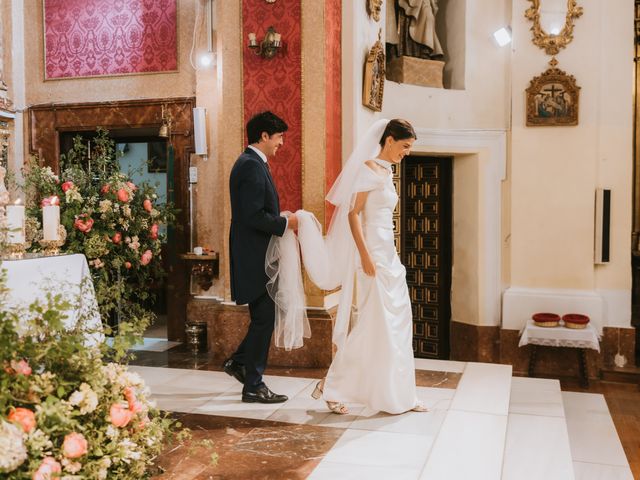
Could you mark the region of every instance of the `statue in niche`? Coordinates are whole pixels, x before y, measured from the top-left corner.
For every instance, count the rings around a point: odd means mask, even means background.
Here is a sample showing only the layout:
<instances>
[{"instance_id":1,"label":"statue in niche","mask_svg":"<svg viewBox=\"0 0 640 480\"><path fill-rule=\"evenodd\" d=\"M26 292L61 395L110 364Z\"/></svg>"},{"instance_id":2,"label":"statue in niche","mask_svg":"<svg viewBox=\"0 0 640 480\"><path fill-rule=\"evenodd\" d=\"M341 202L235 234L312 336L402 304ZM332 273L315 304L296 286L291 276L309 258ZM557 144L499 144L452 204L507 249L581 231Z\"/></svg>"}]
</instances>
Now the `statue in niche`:
<instances>
[{"instance_id":1,"label":"statue in niche","mask_svg":"<svg viewBox=\"0 0 640 480\"><path fill-rule=\"evenodd\" d=\"M385 71L385 54L381 39L381 29L380 29L377 42L372 47L367 56L365 66L363 92L363 105L374 111L381 111L384 91Z\"/></svg>"},{"instance_id":2,"label":"statue in niche","mask_svg":"<svg viewBox=\"0 0 640 480\"><path fill-rule=\"evenodd\" d=\"M438 0L395 0L388 2L387 13L387 54L391 57L400 57L405 56L433 60L443 60L443 49L436 34L436 16L438 9Z\"/></svg>"}]
</instances>

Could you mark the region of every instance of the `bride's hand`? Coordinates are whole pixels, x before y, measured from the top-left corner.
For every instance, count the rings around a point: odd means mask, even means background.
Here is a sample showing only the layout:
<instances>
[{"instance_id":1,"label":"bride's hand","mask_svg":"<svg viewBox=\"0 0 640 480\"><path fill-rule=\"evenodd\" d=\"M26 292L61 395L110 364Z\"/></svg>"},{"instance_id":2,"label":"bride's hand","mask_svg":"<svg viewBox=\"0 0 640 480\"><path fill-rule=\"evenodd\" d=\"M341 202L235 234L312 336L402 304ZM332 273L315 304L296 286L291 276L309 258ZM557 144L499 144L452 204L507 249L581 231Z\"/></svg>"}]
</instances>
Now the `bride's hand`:
<instances>
[{"instance_id":1,"label":"bride's hand","mask_svg":"<svg viewBox=\"0 0 640 480\"><path fill-rule=\"evenodd\" d=\"M376 268L375 264L369 255L367 255L362 258L362 267L365 274L369 276L375 276L376 272Z\"/></svg>"}]
</instances>

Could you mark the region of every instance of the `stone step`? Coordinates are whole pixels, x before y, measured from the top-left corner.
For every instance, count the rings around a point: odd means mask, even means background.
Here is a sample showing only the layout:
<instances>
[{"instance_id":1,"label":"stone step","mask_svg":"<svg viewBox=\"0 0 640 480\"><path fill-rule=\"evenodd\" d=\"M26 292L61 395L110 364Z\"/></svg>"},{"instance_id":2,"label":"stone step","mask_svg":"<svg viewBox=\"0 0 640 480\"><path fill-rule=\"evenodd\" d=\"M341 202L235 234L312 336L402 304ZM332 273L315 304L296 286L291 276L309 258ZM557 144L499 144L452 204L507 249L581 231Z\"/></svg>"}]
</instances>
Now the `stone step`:
<instances>
[{"instance_id":1,"label":"stone step","mask_svg":"<svg viewBox=\"0 0 640 480\"><path fill-rule=\"evenodd\" d=\"M503 480L574 480L574 474L569 440L559 380L513 377L512 382L502 477Z\"/></svg>"},{"instance_id":2,"label":"stone step","mask_svg":"<svg viewBox=\"0 0 640 480\"><path fill-rule=\"evenodd\" d=\"M428 457L420 478L426 480L451 480L472 478L476 480L498 480L501 476L512 376L512 366L492 364L467 363L452 402Z\"/></svg>"},{"instance_id":3,"label":"stone step","mask_svg":"<svg viewBox=\"0 0 640 480\"><path fill-rule=\"evenodd\" d=\"M562 392L563 402L570 442L570 446L576 480L633 480L633 476L610 413L604 395L596 394L569 392Z\"/></svg>"}]
</instances>

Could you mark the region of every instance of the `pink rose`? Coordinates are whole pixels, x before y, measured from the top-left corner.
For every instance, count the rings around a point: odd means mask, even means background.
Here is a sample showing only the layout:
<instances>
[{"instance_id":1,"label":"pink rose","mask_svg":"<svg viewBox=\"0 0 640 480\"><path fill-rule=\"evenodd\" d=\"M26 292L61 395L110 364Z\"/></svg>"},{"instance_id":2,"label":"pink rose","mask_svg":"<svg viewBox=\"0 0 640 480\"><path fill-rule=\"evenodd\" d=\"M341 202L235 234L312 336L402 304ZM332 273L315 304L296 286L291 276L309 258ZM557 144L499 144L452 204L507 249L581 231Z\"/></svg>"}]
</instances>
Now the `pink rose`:
<instances>
[{"instance_id":1,"label":"pink rose","mask_svg":"<svg viewBox=\"0 0 640 480\"><path fill-rule=\"evenodd\" d=\"M95 221L86 214L81 214L75 219L74 223L74 227L80 231L84 233L90 232Z\"/></svg>"},{"instance_id":2,"label":"pink rose","mask_svg":"<svg viewBox=\"0 0 640 480\"><path fill-rule=\"evenodd\" d=\"M12 360L11 363L11 367L13 371L17 374L19 374L27 376L31 375L32 371L32 370L29 364L26 360L22 360L16 361L18 362Z\"/></svg>"},{"instance_id":3,"label":"pink rose","mask_svg":"<svg viewBox=\"0 0 640 480\"><path fill-rule=\"evenodd\" d=\"M149 250L147 250L142 254L141 259L141 264L144 266L149 264L153 256L152 252Z\"/></svg>"},{"instance_id":4,"label":"pink rose","mask_svg":"<svg viewBox=\"0 0 640 480\"><path fill-rule=\"evenodd\" d=\"M122 240L122 234L119 232L117 232L113 235L112 240L114 244L119 244Z\"/></svg>"},{"instance_id":5,"label":"pink rose","mask_svg":"<svg viewBox=\"0 0 640 480\"><path fill-rule=\"evenodd\" d=\"M150 228L150 238L155 240L156 239L158 238L158 232L159 228L157 224L153 224Z\"/></svg>"},{"instance_id":6,"label":"pink rose","mask_svg":"<svg viewBox=\"0 0 640 480\"><path fill-rule=\"evenodd\" d=\"M136 397L135 390L131 387L126 387L124 391L124 395L127 400L129 408L133 414L145 411L144 404L138 401Z\"/></svg>"},{"instance_id":7,"label":"pink rose","mask_svg":"<svg viewBox=\"0 0 640 480\"><path fill-rule=\"evenodd\" d=\"M25 433L28 433L36 427L36 421L34 412L25 408L19 407L11 410L8 416L8 421L19 424L21 426Z\"/></svg>"},{"instance_id":8,"label":"pink rose","mask_svg":"<svg viewBox=\"0 0 640 480\"><path fill-rule=\"evenodd\" d=\"M105 194L109 192L110 190L110 186L107 184L106 184L102 186L100 191L101 191L102 194Z\"/></svg>"},{"instance_id":9,"label":"pink rose","mask_svg":"<svg viewBox=\"0 0 640 480\"><path fill-rule=\"evenodd\" d=\"M122 188L117 191L117 197L119 201L124 203L129 201L129 193L123 188Z\"/></svg>"},{"instance_id":10,"label":"pink rose","mask_svg":"<svg viewBox=\"0 0 640 480\"><path fill-rule=\"evenodd\" d=\"M82 456L87 453L88 449L88 445L87 441L83 435L79 433L73 432L65 436L62 448L64 456L70 459L78 458Z\"/></svg>"},{"instance_id":11,"label":"pink rose","mask_svg":"<svg viewBox=\"0 0 640 480\"><path fill-rule=\"evenodd\" d=\"M58 197L54 195L55 196L46 197L42 199L41 203L41 207L59 205L59 199Z\"/></svg>"},{"instance_id":12,"label":"pink rose","mask_svg":"<svg viewBox=\"0 0 640 480\"><path fill-rule=\"evenodd\" d=\"M145 414L139 422L138 421L137 428L138 430L142 430L143 429L149 424L150 420L148 416L148 415Z\"/></svg>"},{"instance_id":13,"label":"pink rose","mask_svg":"<svg viewBox=\"0 0 640 480\"><path fill-rule=\"evenodd\" d=\"M137 190L137 186L133 183L129 181L125 183L129 188L131 191L135 191Z\"/></svg>"},{"instance_id":14,"label":"pink rose","mask_svg":"<svg viewBox=\"0 0 640 480\"><path fill-rule=\"evenodd\" d=\"M152 203L149 199L145 199L143 202L143 207L147 212L151 212L153 207L152 208Z\"/></svg>"},{"instance_id":15,"label":"pink rose","mask_svg":"<svg viewBox=\"0 0 640 480\"><path fill-rule=\"evenodd\" d=\"M132 266L131 262L127 261L126 260L125 264L124 264L126 269L130 269Z\"/></svg>"},{"instance_id":16,"label":"pink rose","mask_svg":"<svg viewBox=\"0 0 640 480\"><path fill-rule=\"evenodd\" d=\"M72 181L67 181L63 183L62 183L61 187L63 191L64 192L65 192L74 187L74 185Z\"/></svg>"},{"instance_id":17,"label":"pink rose","mask_svg":"<svg viewBox=\"0 0 640 480\"><path fill-rule=\"evenodd\" d=\"M126 426L132 419L134 414L127 408L118 403L114 403L110 408L110 420L113 425L121 428Z\"/></svg>"},{"instance_id":18,"label":"pink rose","mask_svg":"<svg viewBox=\"0 0 640 480\"><path fill-rule=\"evenodd\" d=\"M49 456L44 458L42 462L38 468L34 473L31 480L53 480L54 478L58 478L58 476L54 474L63 472L61 466L54 458Z\"/></svg>"}]
</instances>

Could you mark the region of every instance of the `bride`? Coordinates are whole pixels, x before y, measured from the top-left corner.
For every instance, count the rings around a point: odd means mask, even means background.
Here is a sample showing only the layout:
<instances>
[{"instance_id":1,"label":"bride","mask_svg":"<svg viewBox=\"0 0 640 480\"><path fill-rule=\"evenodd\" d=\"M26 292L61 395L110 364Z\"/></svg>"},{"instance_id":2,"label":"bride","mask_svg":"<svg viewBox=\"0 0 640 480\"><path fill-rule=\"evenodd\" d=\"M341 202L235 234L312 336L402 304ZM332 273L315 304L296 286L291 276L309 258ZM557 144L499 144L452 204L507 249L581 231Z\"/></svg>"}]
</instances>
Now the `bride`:
<instances>
[{"instance_id":1,"label":"bride","mask_svg":"<svg viewBox=\"0 0 640 480\"><path fill-rule=\"evenodd\" d=\"M392 214L398 199L393 182L391 167L409 154L417 135L409 122L398 119L378 121L373 125L355 150L326 198L337 207L326 241L334 268L340 269L342 291L334 333L334 341L339 349L325 378L319 382L313 394L313 398L323 398L332 412L339 414L348 414L347 402L363 404L373 410L396 414L408 411L427 411L416 397L415 372L412 344L412 310L406 282L406 271L395 250ZM353 297L353 277L357 277L355 322L347 335ZM342 253L342 258L334 256L338 250Z\"/></svg>"}]
</instances>

